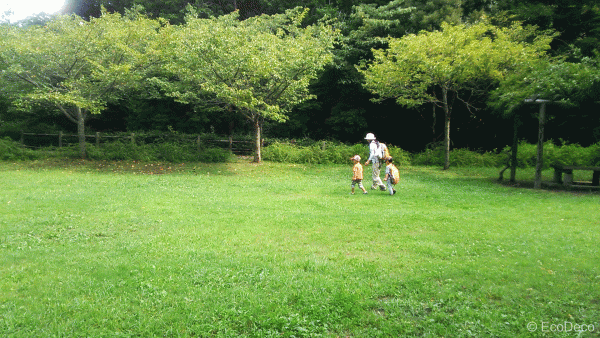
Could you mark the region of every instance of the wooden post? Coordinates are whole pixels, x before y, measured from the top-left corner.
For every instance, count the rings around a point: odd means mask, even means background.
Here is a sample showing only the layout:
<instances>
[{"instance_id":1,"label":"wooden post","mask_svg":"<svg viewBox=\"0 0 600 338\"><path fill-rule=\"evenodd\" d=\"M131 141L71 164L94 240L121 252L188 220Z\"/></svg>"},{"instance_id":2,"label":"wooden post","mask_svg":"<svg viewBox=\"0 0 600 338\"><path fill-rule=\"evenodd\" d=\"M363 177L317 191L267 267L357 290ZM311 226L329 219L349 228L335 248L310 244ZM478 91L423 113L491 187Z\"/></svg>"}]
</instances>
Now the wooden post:
<instances>
[{"instance_id":1,"label":"wooden post","mask_svg":"<svg viewBox=\"0 0 600 338\"><path fill-rule=\"evenodd\" d=\"M132 133L131 136L131 143L134 144L135 144L135 133Z\"/></svg>"},{"instance_id":2,"label":"wooden post","mask_svg":"<svg viewBox=\"0 0 600 338\"><path fill-rule=\"evenodd\" d=\"M554 175L553 179L554 183L561 184L563 183L562 177L563 177L562 167L561 166L557 166L555 167L554 168Z\"/></svg>"},{"instance_id":3,"label":"wooden post","mask_svg":"<svg viewBox=\"0 0 600 338\"><path fill-rule=\"evenodd\" d=\"M526 99L524 103L535 103L540 104L538 119L539 119L538 139L537 146L537 155L535 175L534 184L534 189L540 189L541 187L542 172L543 162L543 153L544 133L544 129L546 121L546 103L553 102L549 100L537 99Z\"/></svg>"},{"instance_id":4,"label":"wooden post","mask_svg":"<svg viewBox=\"0 0 600 338\"><path fill-rule=\"evenodd\" d=\"M538 141L537 146L537 157L535 174L534 189L540 189L541 187L543 161L544 130L545 124L546 102L544 101L540 102L539 119Z\"/></svg>"},{"instance_id":5,"label":"wooden post","mask_svg":"<svg viewBox=\"0 0 600 338\"><path fill-rule=\"evenodd\" d=\"M95 136L96 140L96 148L99 148L100 137L100 133L98 132L97 131Z\"/></svg>"},{"instance_id":6,"label":"wooden post","mask_svg":"<svg viewBox=\"0 0 600 338\"><path fill-rule=\"evenodd\" d=\"M202 151L201 150L201 137L199 134L197 137L197 142L196 140L198 152Z\"/></svg>"},{"instance_id":7,"label":"wooden post","mask_svg":"<svg viewBox=\"0 0 600 338\"><path fill-rule=\"evenodd\" d=\"M564 175L563 184L565 186L569 186L573 185L573 170L565 170L563 171Z\"/></svg>"},{"instance_id":8,"label":"wooden post","mask_svg":"<svg viewBox=\"0 0 600 338\"><path fill-rule=\"evenodd\" d=\"M516 179L517 160L518 160L517 154L518 148L518 127L520 124L519 116L515 114L513 118L514 118L513 125L513 143L511 151L512 151L511 155L510 164L511 172L509 181L512 183L515 183Z\"/></svg>"},{"instance_id":9,"label":"wooden post","mask_svg":"<svg viewBox=\"0 0 600 338\"><path fill-rule=\"evenodd\" d=\"M58 139L59 148L62 148L63 134L63 132L61 131L59 131L59 141Z\"/></svg>"},{"instance_id":10,"label":"wooden post","mask_svg":"<svg viewBox=\"0 0 600 338\"><path fill-rule=\"evenodd\" d=\"M24 143L24 132L22 129L21 131L20 143L23 147Z\"/></svg>"}]
</instances>

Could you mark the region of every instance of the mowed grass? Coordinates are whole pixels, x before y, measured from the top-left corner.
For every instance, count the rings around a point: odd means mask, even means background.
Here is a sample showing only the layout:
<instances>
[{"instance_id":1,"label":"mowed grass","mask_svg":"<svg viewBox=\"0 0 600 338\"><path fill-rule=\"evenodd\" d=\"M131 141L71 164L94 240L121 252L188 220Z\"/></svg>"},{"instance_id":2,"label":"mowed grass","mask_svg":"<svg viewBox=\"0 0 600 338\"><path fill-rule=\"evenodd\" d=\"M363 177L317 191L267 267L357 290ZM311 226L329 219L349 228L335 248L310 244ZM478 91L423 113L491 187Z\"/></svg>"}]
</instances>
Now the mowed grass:
<instances>
[{"instance_id":1,"label":"mowed grass","mask_svg":"<svg viewBox=\"0 0 600 338\"><path fill-rule=\"evenodd\" d=\"M493 181L499 169L453 169L444 172L436 168L412 167L402 168L396 196L370 189L368 195L350 195L351 166L310 166L268 163L254 165L243 160L226 164L170 164L126 162L32 162L0 164L0 335L4 337L495 337L566 336L597 337L600 333L600 194L539 190L501 186ZM519 171L520 179L533 178L533 171Z\"/></svg>"}]
</instances>

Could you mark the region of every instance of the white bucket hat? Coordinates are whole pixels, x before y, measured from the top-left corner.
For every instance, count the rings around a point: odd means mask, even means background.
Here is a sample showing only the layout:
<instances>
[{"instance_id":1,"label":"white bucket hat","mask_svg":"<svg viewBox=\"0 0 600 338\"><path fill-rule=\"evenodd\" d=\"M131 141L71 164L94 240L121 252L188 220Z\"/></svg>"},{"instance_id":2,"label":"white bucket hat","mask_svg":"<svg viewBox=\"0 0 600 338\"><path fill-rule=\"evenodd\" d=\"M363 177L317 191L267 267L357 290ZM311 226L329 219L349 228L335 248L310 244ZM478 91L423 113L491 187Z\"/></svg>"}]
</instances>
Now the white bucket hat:
<instances>
[{"instance_id":1,"label":"white bucket hat","mask_svg":"<svg viewBox=\"0 0 600 338\"><path fill-rule=\"evenodd\" d=\"M374 140L376 139L373 133L368 133L365 138L365 140Z\"/></svg>"}]
</instances>

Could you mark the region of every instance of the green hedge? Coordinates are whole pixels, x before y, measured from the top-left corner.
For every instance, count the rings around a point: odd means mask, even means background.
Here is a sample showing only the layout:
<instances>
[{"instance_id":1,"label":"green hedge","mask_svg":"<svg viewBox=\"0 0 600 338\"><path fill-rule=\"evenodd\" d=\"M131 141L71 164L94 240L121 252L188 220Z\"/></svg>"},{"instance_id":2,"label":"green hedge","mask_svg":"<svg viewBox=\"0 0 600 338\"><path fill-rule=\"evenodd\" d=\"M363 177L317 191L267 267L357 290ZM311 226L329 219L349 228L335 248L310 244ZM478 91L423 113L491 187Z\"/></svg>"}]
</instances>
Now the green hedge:
<instances>
[{"instance_id":1,"label":"green hedge","mask_svg":"<svg viewBox=\"0 0 600 338\"><path fill-rule=\"evenodd\" d=\"M14 141L9 137L0 138L0 160L8 161L15 160L30 160L39 158L39 154L32 150L21 147L20 144Z\"/></svg>"},{"instance_id":2,"label":"green hedge","mask_svg":"<svg viewBox=\"0 0 600 338\"><path fill-rule=\"evenodd\" d=\"M263 148L262 153L263 160L278 162L310 164L347 164L351 163L350 158L356 155L360 155L365 162L368 157L368 147L364 144L347 145L340 143L325 141L314 142L310 145L300 145L287 142L275 141L268 146ZM397 165L410 165L410 154L402 149L389 145L390 153Z\"/></svg>"},{"instance_id":3,"label":"green hedge","mask_svg":"<svg viewBox=\"0 0 600 338\"><path fill-rule=\"evenodd\" d=\"M198 150L197 146L190 143L169 142L144 144L133 144L127 141L117 141L103 144L97 147L89 143L86 147L89 159L104 160L132 160L147 161L188 162L198 162L213 163L226 162L233 158L233 154L225 149L208 147ZM72 147L75 152L72 156L77 156L77 145Z\"/></svg>"},{"instance_id":4,"label":"green hedge","mask_svg":"<svg viewBox=\"0 0 600 338\"><path fill-rule=\"evenodd\" d=\"M557 145L551 140L544 142L544 162L543 169L548 169L555 165L600 166L600 143L587 147L583 147L577 144L567 144ZM510 147L506 147L500 152L481 152L464 149L453 149L450 153L450 166L464 167L464 166L487 167L499 167L505 165L510 152ZM444 149L441 145L427 150L412 156L412 165L444 166ZM518 147L517 156L517 166L520 168L535 167L537 159L537 145L521 142Z\"/></svg>"},{"instance_id":5,"label":"green hedge","mask_svg":"<svg viewBox=\"0 0 600 338\"><path fill-rule=\"evenodd\" d=\"M187 141L173 141L142 144L125 141L106 142L97 147L91 143L86 144L89 159L104 160L128 160L182 162L227 162L234 156L226 149L208 147L198 150L197 146ZM359 154L365 162L369 154L367 144L346 145L342 143L329 141L305 141L299 142L274 141L262 150L262 156L264 160L278 162L312 164L350 164L350 157ZM556 165L600 166L600 142L585 148L577 144L556 144L551 140L544 143L544 170ZM77 158L79 154L77 144L59 149L50 147L39 150L27 149L9 138L0 138L0 160L29 160L53 157L64 157ZM483 167L499 167L505 164L510 147L505 147L502 152L479 152L466 149L453 149L450 154L450 165L460 167L468 166ZM443 166L444 156L443 146L434 147L412 156L401 148L389 145L390 152L398 166L417 165ZM518 150L518 168L535 167L537 155L537 145L520 142Z\"/></svg>"},{"instance_id":6,"label":"green hedge","mask_svg":"<svg viewBox=\"0 0 600 338\"><path fill-rule=\"evenodd\" d=\"M454 149L450 151L450 166L454 166L461 167L465 166L488 167L498 167L506 162L506 155L493 152L479 152L466 149ZM413 155L412 162L415 165L440 166L444 165L444 146L438 146L426 150L420 153Z\"/></svg>"},{"instance_id":7,"label":"green hedge","mask_svg":"<svg viewBox=\"0 0 600 338\"><path fill-rule=\"evenodd\" d=\"M190 143L176 142L155 143L147 144L134 144L129 141L115 141L102 144L98 147L91 143L87 143L86 147L88 158L95 160L112 160L116 161L123 160L155 161L178 162L201 162L212 163L225 162L229 161L233 158L233 154L227 150L220 148L207 147L198 150L197 146ZM58 149L54 147L49 147L36 150L32 150L24 148L18 143L8 138L0 139L0 160L28 160L55 157L62 158L79 158L79 146L74 144Z\"/></svg>"},{"instance_id":8,"label":"green hedge","mask_svg":"<svg viewBox=\"0 0 600 338\"><path fill-rule=\"evenodd\" d=\"M583 147L577 144L567 144L557 145L551 140L544 142L544 161L543 169L547 169L555 165L599 166L600 166L600 142L588 147ZM517 164L519 168L531 167L535 167L537 159L537 145L521 142L518 147L517 156L518 157ZM504 150L508 151L508 147Z\"/></svg>"}]
</instances>

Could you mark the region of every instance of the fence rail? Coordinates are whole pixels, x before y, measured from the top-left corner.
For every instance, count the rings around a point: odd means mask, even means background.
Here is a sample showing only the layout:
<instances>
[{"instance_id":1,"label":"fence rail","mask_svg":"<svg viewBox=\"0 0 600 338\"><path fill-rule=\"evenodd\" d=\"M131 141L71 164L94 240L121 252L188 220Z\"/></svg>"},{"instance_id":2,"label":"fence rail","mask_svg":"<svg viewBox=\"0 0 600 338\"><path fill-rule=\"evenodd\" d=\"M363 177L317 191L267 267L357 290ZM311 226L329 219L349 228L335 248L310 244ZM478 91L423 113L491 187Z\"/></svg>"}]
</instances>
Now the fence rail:
<instances>
[{"instance_id":1,"label":"fence rail","mask_svg":"<svg viewBox=\"0 0 600 338\"><path fill-rule=\"evenodd\" d=\"M180 134L140 134L133 133L126 135L111 135L98 132L92 135L85 134L86 139L90 138L95 140L95 146L99 148L102 140L109 139L121 139L130 140L133 144L140 139L149 140L147 139L178 140L189 140L197 145L198 149L201 149L203 145L207 144L213 146L226 149L237 155L247 155L253 152L253 141L245 140L236 140L229 136L223 136L220 138L203 138L202 135ZM80 135L60 132L55 134L43 133L29 133L21 131L20 143L23 147L32 148L42 148L39 142L28 142L38 144L38 146L27 145L26 136L29 141L32 137L36 139L48 137L57 139L58 148L71 144L76 144L76 142L66 142L65 138L78 138ZM41 142L41 144L52 145L57 144L51 141L49 142Z\"/></svg>"}]
</instances>

